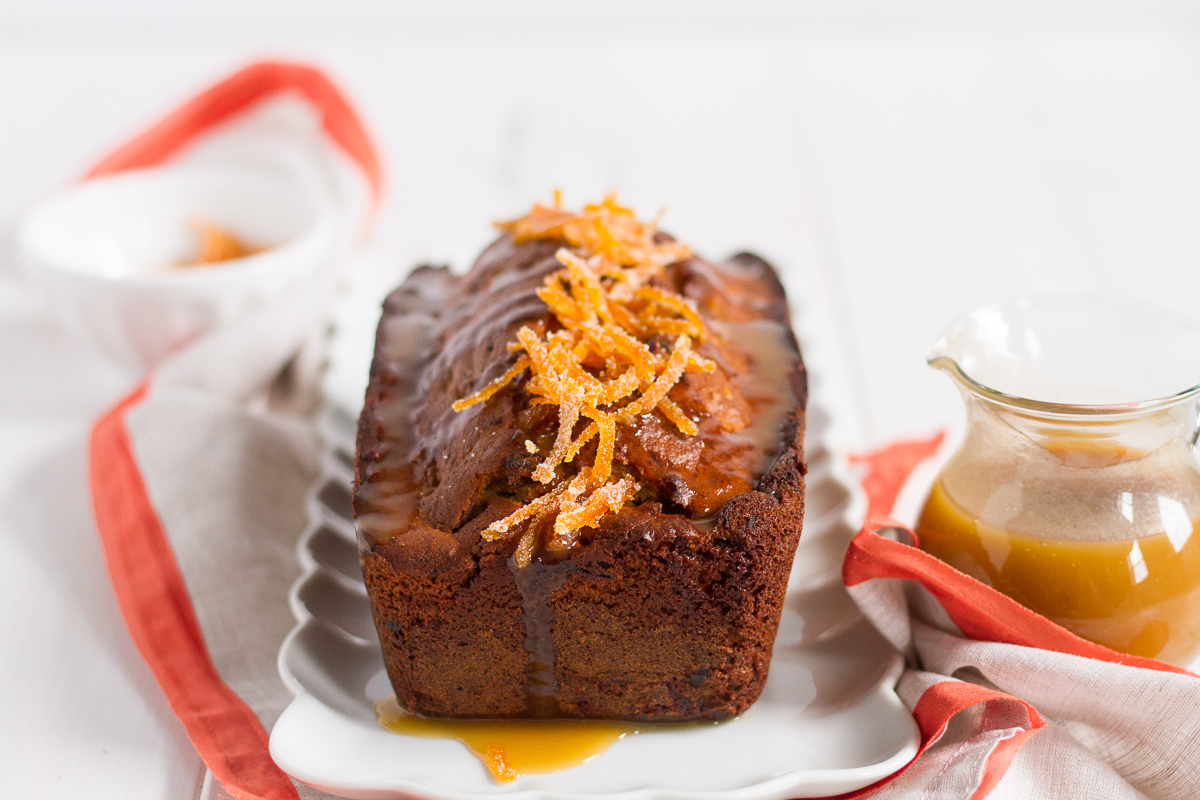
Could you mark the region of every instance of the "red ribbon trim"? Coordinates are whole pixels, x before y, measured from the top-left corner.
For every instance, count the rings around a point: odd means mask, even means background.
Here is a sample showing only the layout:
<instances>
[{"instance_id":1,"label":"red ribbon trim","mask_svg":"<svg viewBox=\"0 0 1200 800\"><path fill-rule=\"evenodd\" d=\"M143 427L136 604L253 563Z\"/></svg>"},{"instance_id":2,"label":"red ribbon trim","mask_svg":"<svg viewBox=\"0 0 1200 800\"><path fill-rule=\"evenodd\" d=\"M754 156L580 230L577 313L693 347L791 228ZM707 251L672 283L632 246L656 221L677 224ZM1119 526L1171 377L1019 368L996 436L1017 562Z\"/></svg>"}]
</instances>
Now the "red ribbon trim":
<instances>
[{"instance_id":1,"label":"red ribbon trim","mask_svg":"<svg viewBox=\"0 0 1200 800\"><path fill-rule=\"evenodd\" d=\"M269 756L268 735L251 709L222 681L209 657L186 587L165 533L142 480L124 421L125 413L143 399L147 390L143 383L94 425L90 442L90 481L96 521L116 598L132 638L202 759L224 787L241 800L299 800L295 787Z\"/></svg>"},{"instance_id":2,"label":"red ribbon trim","mask_svg":"<svg viewBox=\"0 0 1200 800\"><path fill-rule=\"evenodd\" d=\"M320 112L323 128L332 140L360 167L370 186L374 203L378 203L383 191L383 173L378 153L358 116L338 88L320 71L308 65L282 62L259 62L246 67L191 99L157 123L99 161L86 175L88 179L132 169L161 165L200 135L226 121L268 96L289 90L300 94Z\"/></svg>"},{"instance_id":3,"label":"red ribbon trim","mask_svg":"<svg viewBox=\"0 0 1200 800\"><path fill-rule=\"evenodd\" d=\"M980 703L1015 702L1024 707L1030 719L1030 726L999 742L986 759L984 772L980 784L969 800L985 798L1004 775L1022 745L1047 724L1033 706L1018 698L973 684L956 681L945 681L928 688L919 699L913 713L922 734L921 752L942 735L954 715Z\"/></svg>"},{"instance_id":4,"label":"red ribbon trim","mask_svg":"<svg viewBox=\"0 0 1200 800\"><path fill-rule=\"evenodd\" d=\"M913 716L921 733L921 743L915 757L900 770L862 789L825 800L855 800L866 797L879 788L889 783L909 768L943 734L951 719L959 713L981 703L1014 702L1024 706L1030 718L1030 726L997 744L987 759L982 781L969 800L979 800L985 797L1003 776L1016 754L1027 739L1047 724L1034 707L1024 701L1000 692L968 683L950 680L933 685L922 694L913 710Z\"/></svg>"},{"instance_id":5,"label":"red ribbon trim","mask_svg":"<svg viewBox=\"0 0 1200 800\"><path fill-rule=\"evenodd\" d=\"M899 494L914 470L919 464L937 453L945 437L944 431L925 439L899 441L869 454L849 456L849 462L856 471L868 499L867 519L884 518L892 512Z\"/></svg>"}]
</instances>

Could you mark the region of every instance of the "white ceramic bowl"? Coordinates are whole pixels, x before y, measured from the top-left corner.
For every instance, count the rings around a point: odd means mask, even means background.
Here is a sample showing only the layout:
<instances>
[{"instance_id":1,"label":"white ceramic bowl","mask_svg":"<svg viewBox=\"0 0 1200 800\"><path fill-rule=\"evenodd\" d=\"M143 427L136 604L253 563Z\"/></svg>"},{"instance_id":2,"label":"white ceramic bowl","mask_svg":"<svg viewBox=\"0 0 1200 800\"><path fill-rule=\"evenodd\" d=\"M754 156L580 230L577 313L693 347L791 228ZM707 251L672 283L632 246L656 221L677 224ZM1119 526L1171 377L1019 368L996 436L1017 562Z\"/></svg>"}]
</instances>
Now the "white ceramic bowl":
<instances>
[{"instance_id":1,"label":"white ceramic bowl","mask_svg":"<svg viewBox=\"0 0 1200 800\"><path fill-rule=\"evenodd\" d=\"M16 242L22 267L43 286L71 328L128 367L144 371L205 332L228 323L316 275L334 256L338 224L331 208L282 174L199 164L132 171L67 188L38 206L21 224ZM249 244L267 248L253 255L201 267L171 267L192 257L197 246L196 221L220 226Z\"/></svg>"}]
</instances>

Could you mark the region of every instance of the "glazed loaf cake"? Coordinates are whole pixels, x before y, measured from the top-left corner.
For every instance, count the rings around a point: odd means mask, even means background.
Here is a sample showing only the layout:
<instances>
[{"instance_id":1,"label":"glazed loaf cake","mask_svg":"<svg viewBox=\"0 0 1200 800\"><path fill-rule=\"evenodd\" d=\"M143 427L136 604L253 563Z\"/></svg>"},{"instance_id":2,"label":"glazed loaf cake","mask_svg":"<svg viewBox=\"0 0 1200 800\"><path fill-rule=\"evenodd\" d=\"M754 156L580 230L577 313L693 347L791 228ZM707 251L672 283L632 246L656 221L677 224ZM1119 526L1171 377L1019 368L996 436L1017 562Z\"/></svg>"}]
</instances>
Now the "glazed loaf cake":
<instances>
[{"instance_id":1,"label":"glazed loaf cake","mask_svg":"<svg viewBox=\"0 0 1200 800\"><path fill-rule=\"evenodd\" d=\"M631 278L613 271L567 228L556 228L535 215L564 212L536 207L523 228L514 222L462 278L443 268L419 268L385 302L358 433L354 503L364 574L390 680L401 703L413 713L449 717L563 716L637 720L723 719L744 711L762 691L802 520L804 491L802 444L807 384L781 285L769 264L747 253L719 265L704 261L646 225L636 230L649 249L611 260L664 262ZM626 313L644 348L621 338L611 319ZM600 286L599 306L586 306L588 287ZM592 216L625 214L610 201ZM592 343L606 323L611 346Z\"/></svg>"}]
</instances>

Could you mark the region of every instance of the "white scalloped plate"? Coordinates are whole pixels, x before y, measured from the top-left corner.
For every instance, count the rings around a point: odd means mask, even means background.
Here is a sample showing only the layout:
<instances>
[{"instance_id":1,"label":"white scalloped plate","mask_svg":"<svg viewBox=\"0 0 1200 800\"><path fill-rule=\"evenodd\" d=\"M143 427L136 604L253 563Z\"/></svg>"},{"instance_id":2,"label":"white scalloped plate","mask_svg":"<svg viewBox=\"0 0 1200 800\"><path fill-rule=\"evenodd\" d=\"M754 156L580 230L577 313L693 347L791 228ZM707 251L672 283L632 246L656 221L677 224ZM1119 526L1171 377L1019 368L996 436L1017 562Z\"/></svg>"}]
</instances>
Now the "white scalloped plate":
<instances>
[{"instance_id":1,"label":"white scalloped plate","mask_svg":"<svg viewBox=\"0 0 1200 800\"><path fill-rule=\"evenodd\" d=\"M280 767L299 781L348 798L425 798L447 800L585 798L597 800L776 800L836 794L864 787L896 771L914 757L920 737L913 719L893 690L902 669L901 659L857 611L839 580L843 550L863 514L864 502L854 480L826 446L831 419L811 402L805 453L809 464L805 521L766 687L761 698L745 715L717 726L629 736L589 763L556 773L526 776L504 786L493 781L484 766L459 742L398 736L376 725L373 704L390 693L361 577L349 504L354 422L336 410L324 416L322 428L328 446L322 474L309 496L310 525L298 546L303 573L292 589L291 602L299 623L281 647L278 669L295 698L273 727L269 751Z\"/></svg>"}]
</instances>

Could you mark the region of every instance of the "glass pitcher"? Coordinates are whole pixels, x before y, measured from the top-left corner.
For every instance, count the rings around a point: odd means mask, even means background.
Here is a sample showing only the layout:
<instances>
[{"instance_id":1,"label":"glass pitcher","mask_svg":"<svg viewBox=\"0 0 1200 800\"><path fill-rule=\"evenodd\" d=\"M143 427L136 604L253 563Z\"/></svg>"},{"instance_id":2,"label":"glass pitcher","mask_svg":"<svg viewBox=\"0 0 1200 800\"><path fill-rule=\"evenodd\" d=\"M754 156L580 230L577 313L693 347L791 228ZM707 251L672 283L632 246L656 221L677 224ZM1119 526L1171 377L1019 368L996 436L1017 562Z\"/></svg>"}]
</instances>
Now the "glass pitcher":
<instances>
[{"instance_id":1,"label":"glass pitcher","mask_svg":"<svg viewBox=\"0 0 1200 800\"><path fill-rule=\"evenodd\" d=\"M981 309L956 320L934 344L927 362L953 377L967 406L967 428L961 445L941 471L915 528L921 548L1083 637L1116 650L1185 665L1200 653L1200 496L1200 467L1194 453L1200 385L1200 327L1165 310L1115 299L1074 296L1018 300Z\"/></svg>"}]
</instances>

